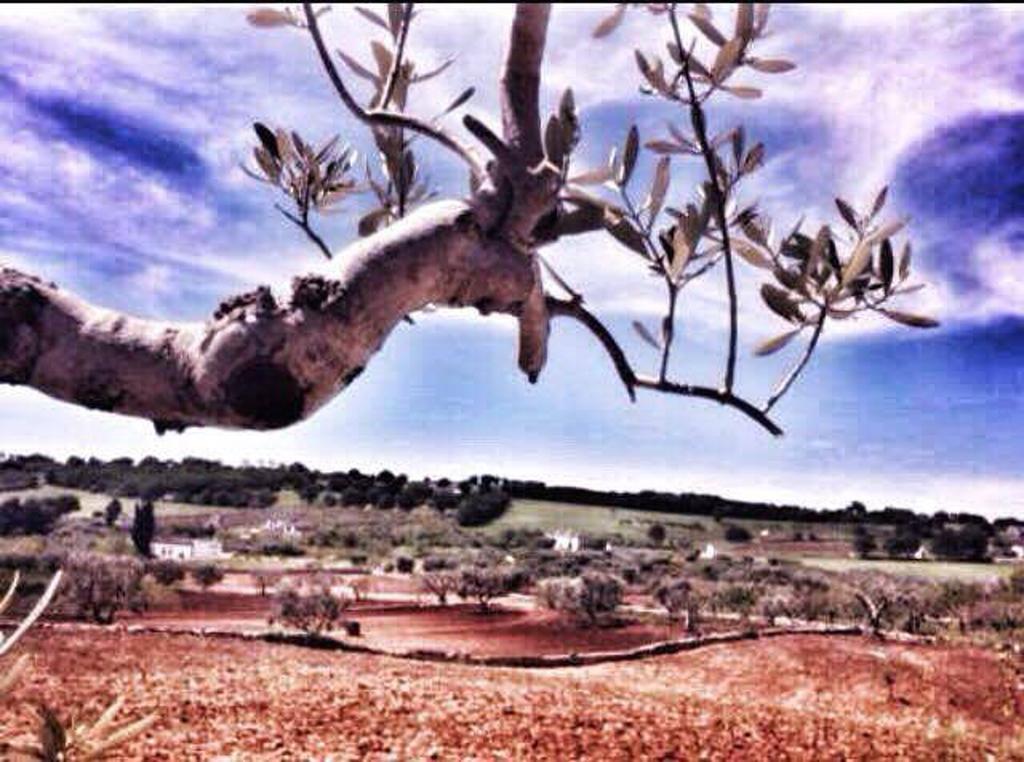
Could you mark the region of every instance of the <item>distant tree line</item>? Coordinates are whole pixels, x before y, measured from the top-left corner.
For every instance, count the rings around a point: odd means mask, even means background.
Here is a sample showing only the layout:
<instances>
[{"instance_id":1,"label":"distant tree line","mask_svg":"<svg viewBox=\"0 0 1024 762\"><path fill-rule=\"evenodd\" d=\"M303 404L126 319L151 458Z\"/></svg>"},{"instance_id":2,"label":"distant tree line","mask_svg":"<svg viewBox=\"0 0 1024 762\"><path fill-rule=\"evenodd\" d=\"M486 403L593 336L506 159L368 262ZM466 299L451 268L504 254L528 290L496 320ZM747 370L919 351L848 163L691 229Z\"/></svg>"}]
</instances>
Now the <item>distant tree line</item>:
<instances>
[{"instance_id":1,"label":"distant tree line","mask_svg":"<svg viewBox=\"0 0 1024 762\"><path fill-rule=\"evenodd\" d=\"M847 523L865 526L890 526L908 530L892 540L894 556L897 544L913 553L922 542L949 527L970 527L988 537L1020 521L1007 518L990 522L980 514L939 512L930 517L907 509L892 507L869 511L859 500L842 509L817 509L793 505L732 500L715 495L651 491L623 492L546 484L542 482L504 479L491 475L474 476L455 483L448 478L414 480L386 469L374 474L353 469L323 473L300 464L236 467L196 457L175 461L146 457L134 462L130 457L105 461L95 458L70 457L63 463L42 455L0 457L0 473L13 483L34 483L39 478L52 485L145 500L165 499L196 504L258 508L272 506L281 490L293 490L309 503L318 501L327 506L373 506L383 509L410 509L426 504L443 511L454 511L459 523L468 527L489 522L501 514L513 498L533 499L576 504L590 504L675 514L710 516L716 519L817 523ZM948 547L941 536L937 547Z\"/></svg>"},{"instance_id":2,"label":"distant tree line","mask_svg":"<svg viewBox=\"0 0 1024 762\"><path fill-rule=\"evenodd\" d=\"M511 497L587 505L602 505L620 508L689 515L701 515L721 519L743 519L767 521L815 523L847 523L886 526L930 526L936 529L951 523L978 527L988 535L1005 525L1015 523L1014 519L1002 519L991 523L983 516L967 513L937 513L931 517L908 509L889 507L872 511L856 500L844 509L821 509L771 503L740 501L707 494L658 492L654 491L622 492L566 486L551 486L539 481L503 480L503 488Z\"/></svg>"}]
</instances>

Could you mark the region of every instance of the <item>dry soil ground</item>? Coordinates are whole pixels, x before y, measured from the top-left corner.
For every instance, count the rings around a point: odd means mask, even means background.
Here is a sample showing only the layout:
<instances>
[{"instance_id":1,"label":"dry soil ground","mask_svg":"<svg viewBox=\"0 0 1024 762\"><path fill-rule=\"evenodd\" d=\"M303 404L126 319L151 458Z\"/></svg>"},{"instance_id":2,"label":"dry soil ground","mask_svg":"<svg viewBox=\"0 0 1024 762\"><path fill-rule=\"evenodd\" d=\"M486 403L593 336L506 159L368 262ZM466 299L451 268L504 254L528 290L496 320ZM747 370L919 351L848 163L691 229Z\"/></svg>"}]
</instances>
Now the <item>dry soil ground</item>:
<instances>
[{"instance_id":1,"label":"dry soil ground","mask_svg":"<svg viewBox=\"0 0 1024 762\"><path fill-rule=\"evenodd\" d=\"M517 759L673 760L678 759L1015 759L1024 753L1024 692L1014 666L990 651L883 644L857 637L794 636L716 646L677 655L576 669L516 670L415 662L363 654L314 651L292 646L164 634L129 634L115 630L79 632L36 630L25 642L34 667L15 693L20 709L2 708L5 725L24 732L34 719L25 702L45 701L63 710L79 705L94 714L117 693L125 693L131 713L159 712L159 724L121 752L120 759L184 760Z\"/></svg>"}]
</instances>

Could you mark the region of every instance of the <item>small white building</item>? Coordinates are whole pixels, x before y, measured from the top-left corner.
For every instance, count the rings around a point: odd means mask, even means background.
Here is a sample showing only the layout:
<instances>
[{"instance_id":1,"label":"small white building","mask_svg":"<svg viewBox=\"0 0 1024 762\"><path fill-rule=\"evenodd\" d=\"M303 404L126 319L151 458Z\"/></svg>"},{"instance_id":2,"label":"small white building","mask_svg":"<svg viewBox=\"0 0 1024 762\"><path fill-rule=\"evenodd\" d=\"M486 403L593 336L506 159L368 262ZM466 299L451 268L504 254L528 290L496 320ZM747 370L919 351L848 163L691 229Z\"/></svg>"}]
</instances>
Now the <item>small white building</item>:
<instances>
[{"instance_id":1,"label":"small white building","mask_svg":"<svg viewBox=\"0 0 1024 762\"><path fill-rule=\"evenodd\" d=\"M1010 549L1013 558L1019 561L1024 561L1024 545L1012 545Z\"/></svg>"},{"instance_id":2,"label":"small white building","mask_svg":"<svg viewBox=\"0 0 1024 762\"><path fill-rule=\"evenodd\" d=\"M180 561L209 560L216 560L226 558L231 555L224 552L222 542L216 539L174 539L163 541L154 541L151 545L151 551L156 558L161 559Z\"/></svg>"},{"instance_id":3,"label":"small white building","mask_svg":"<svg viewBox=\"0 0 1024 762\"><path fill-rule=\"evenodd\" d=\"M913 557L916 560L932 560L933 556L927 549L924 545L921 545L914 554Z\"/></svg>"},{"instance_id":4,"label":"small white building","mask_svg":"<svg viewBox=\"0 0 1024 762\"><path fill-rule=\"evenodd\" d=\"M301 533L292 522L285 519L267 519L264 523L261 529L262 533L276 535L284 539L295 540L301 538Z\"/></svg>"},{"instance_id":5,"label":"small white building","mask_svg":"<svg viewBox=\"0 0 1024 762\"><path fill-rule=\"evenodd\" d=\"M547 535L547 536L554 540L554 544L553 549L560 552L567 552L574 553L579 551L580 547L580 537L577 533L566 530L558 530Z\"/></svg>"},{"instance_id":6,"label":"small white building","mask_svg":"<svg viewBox=\"0 0 1024 762\"><path fill-rule=\"evenodd\" d=\"M711 543L708 543L704 549L700 554L700 558L704 560L712 560L716 557L717 553L715 546Z\"/></svg>"}]
</instances>

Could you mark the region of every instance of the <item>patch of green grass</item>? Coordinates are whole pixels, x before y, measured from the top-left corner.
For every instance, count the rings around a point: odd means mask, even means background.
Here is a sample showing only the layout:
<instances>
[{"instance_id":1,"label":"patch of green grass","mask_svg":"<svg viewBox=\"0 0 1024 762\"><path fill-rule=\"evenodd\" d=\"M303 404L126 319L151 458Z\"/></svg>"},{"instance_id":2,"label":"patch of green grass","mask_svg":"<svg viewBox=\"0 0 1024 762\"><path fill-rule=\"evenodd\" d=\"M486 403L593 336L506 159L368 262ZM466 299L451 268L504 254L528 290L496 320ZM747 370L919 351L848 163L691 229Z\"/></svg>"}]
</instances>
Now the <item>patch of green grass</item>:
<instances>
[{"instance_id":1,"label":"patch of green grass","mask_svg":"<svg viewBox=\"0 0 1024 762\"><path fill-rule=\"evenodd\" d=\"M835 572L854 571L878 571L896 575L913 576L936 580L954 580L966 582L982 582L995 578L1008 577L1016 567L1010 564L995 564L939 561L914 561L832 558L805 557L800 559L803 564Z\"/></svg>"},{"instance_id":2,"label":"patch of green grass","mask_svg":"<svg viewBox=\"0 0 1024 762\"><path fill-rule=\"evenodd\" d=\"M703 537L705 533L720 532L716 523L708 517L703 516L683 515L591 505L571 504L540 500L516 499L501 517L480 530L491 536L499 535L504 529L535 529L547 532L563 529L594 535L620 534L629 539L640 539L646 536L650 523L660 523L668 529L690 529L696 524L704 529L693 531Z\"/></svg>"},{"instance_id":3,"label":"patch of green grass","mask_svg":"<svg viewBox=\"0 0 1024 762\"><path fill-rule=\"evenodd\" d=\"M756 539L766 529L771 540L789 540L796 531L802 532L805 537L812 534L821 542L832 542L850 539L853 531L849 525L750 519L724 519L719 522L709 516L628 509L597 505L572 504L541 500L515 499L502 517L481 530L491 536L497 536L506 528L538 529L547 532L559 529L566 529L586 534L603 535L619 533L628 539L637 540L645 538L650 525L656 523L663 525L671 536L685 535L695 542L712 542L723 544L723 551L730 545L724 541L725 528L730 524L746 527Z\"/></svg>"}]
</instances>

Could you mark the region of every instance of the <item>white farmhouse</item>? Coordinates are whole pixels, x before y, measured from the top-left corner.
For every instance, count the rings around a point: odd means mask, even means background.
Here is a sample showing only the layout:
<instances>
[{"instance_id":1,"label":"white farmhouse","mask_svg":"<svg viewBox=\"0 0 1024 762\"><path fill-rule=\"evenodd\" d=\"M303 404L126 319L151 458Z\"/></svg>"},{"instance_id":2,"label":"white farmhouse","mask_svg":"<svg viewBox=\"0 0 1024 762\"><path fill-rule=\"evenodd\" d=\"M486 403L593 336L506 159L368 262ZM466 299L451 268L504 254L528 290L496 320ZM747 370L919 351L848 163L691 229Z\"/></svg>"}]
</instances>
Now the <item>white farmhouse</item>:
<instances>
[{"instance_id":1,"label":"white farmhouse","mask_svg":"<svg viewBox=\"0 0 1024 762\"><path fill-rule=\"evenodd\" d=\"M292 522L284 519L267 519L264 524L261 530L263 534L274 534L284 539L293 540L299 540L301 533Z\"/></svg>"},{"instance_id":2,"label":"white farmhouse","mask_svg":"<svg viewBox=\"0 0 1024 762\"><path fill-rule=\"evenodd\" d=\"M554 540L554 544L553 549L560 552L567 552L574 553L579 551L580 547L580 538L578 533L565 530L557 530L547 536Z\"/></svg>"},{"instance_id":3,"label":"white farmhouse","mask_svg":"<svg viewBox=\"0 0 1024 762\"><path fill-rule=\"evenodd\" d=\"M154 541L151 546L151 550L155 558L179 561L216 560L226 558L231 555L224 552L222 542L216 539L173 539L164 541Z\"/></svg>"},{"instance_id":4,"label":"white farmhouse","mask_svg":"<svg viewBox=\"0 0 1024 762\"><path fill-rule=\"evenodd\" d=\"M705 548L700 554L700 558L704 560L712 560L716 557L717 553L715 546L711 543L708 543Z\"/></svg>"}]
</instances>

